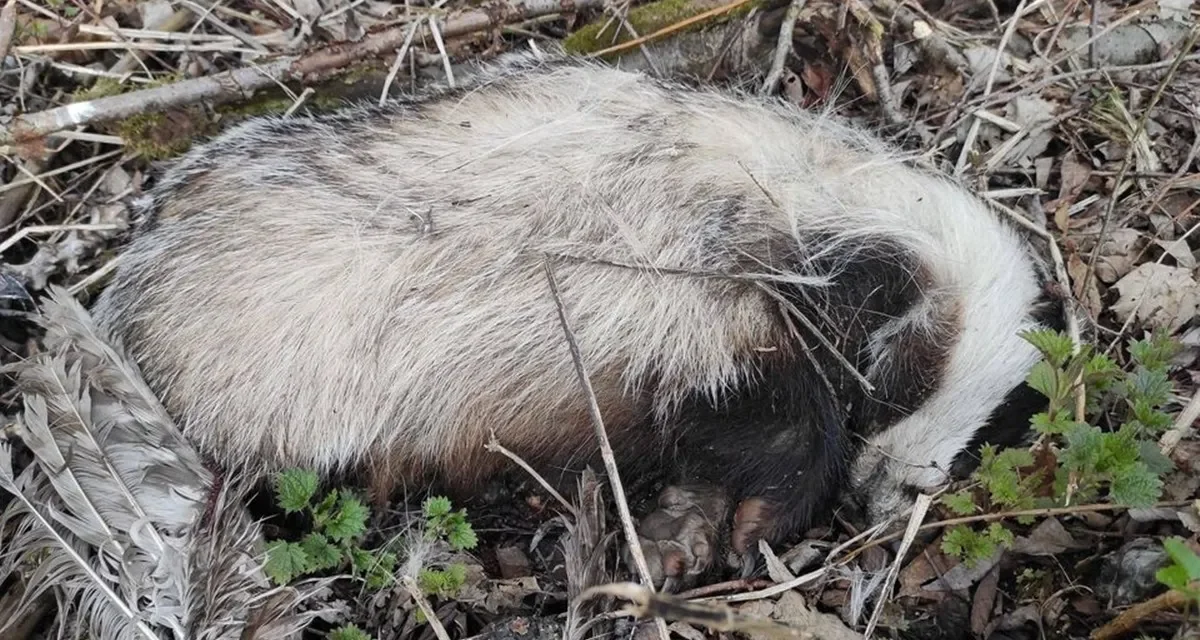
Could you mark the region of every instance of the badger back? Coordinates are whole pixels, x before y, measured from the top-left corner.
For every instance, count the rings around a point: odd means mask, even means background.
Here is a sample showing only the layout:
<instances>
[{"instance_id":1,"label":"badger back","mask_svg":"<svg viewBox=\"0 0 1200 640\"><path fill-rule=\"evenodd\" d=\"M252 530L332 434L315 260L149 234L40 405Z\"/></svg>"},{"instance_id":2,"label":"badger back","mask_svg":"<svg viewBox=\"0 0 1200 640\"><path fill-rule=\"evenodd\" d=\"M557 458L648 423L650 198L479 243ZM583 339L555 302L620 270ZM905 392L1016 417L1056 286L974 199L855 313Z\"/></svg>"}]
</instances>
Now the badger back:
<instances>
[{"instance_id":1,"label":"badger back","mask_svg":"<svg viewBox=\"0 0 1200 640\"><path fill-rule=\"evenodd\" d=\"M303 465L329 471L369 462L390 464L404 480L430 477L465 485L494 472L501 462L482 450L491 433L532 461L571 459L594 448L586 402L578 386L541 266L550 259L610 436L619 443L661 442L684 404L700 397L717 404L748 385L772 385L763 362L786 357L821 368L832 392L858 393L869 384L875 390L856 416L873 438L871 450L906 465L859 464L857 480L879 484L876 466L907 487L938 479L911 469L944 468L978 431L1037 356L1019 337L1037 294L1036 278L1020 239L960 188L906 166L877 140L835 122L776 103L684 87L589 63L515 60L467 90L446 90L382 108L357 108L322 117L256 118L195 149L168 171L145 199L146 218L93 312L136 358L150 383L193 440L219 460L235 464ZM781 312L781 306L808 316L840 353L837 359Z\"/></svg>"}]
</instances>

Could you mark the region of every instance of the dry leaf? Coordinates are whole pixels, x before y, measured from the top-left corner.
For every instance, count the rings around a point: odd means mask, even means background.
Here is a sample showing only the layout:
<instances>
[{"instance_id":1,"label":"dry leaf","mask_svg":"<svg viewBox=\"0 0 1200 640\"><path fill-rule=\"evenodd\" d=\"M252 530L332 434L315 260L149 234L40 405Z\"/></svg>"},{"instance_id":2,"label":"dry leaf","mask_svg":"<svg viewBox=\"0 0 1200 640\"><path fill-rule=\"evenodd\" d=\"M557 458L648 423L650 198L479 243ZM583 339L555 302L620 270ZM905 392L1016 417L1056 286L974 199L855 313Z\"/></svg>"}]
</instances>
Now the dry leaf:
<instances>
[{"instance_id":1,"label":"dry leaf","mask_svg":"<svg viewBox=\"0 0 1200 640\"><path fill-rule=\"evenodd\" d=\"M837 617L831 614L821 613L810 608L802 595L795 591L788 591L781 595L778 600L762 600L754 601L738 607L738 612L747 616L770 618L794 629L800 630L822 640L862 640L863 636L849 628ZM746 633L751 640L767 640L767 636L756 633Z\"/></svg>"},{"instance_id":2,"label":"dry leaf","mask_svg":"<svg viewBox=\"0 0 1200 640\"><path fill-rule=\"evenodd\" d=\"M1072 292L1075 298L1080 301L1090 314L1095 317L1103 310L1103 306L1097 284L1098 276L1094 278L1087 278L1088 268L1086 262L1076 253L1071 253L1067 260L1067 265L1068 274L1072 284ZM1085 282L1087 283L1087 291L1082 290Z\"/></svg>"},{"instance_id":3,"label":"dry leaf","mask_svg":"<svg viewBox=\"0 0 1200 640\"><path fill-rule=\"evenodd\" d=\"M1113 230L1101 245L1096 265L1096 277L1106 284L1110 284L1123 277L1131 271L1143 245L1142 236L1137 230L1126 228Z\"/></svg>"},{"instance_id":4,"label":"dry leaf","mask_svg":"<svg viewBox=\"0 0 1200 640\"><path fill-rule=\"evenodd\" d=\"M998 566L988 573L981 582L974 595L970 616L970 625L972 633L977 637L983 637L988 623L991 619L998 591L999 577Z\"/></svg>"},{"instance_id":5,"label":"dry leaf","mask_svg":"<svg viewBox=\"0 0 1200 640\"><path fill-rule=\"evenodd\" d=\"M1016 538L1011 550L1014 553L1038 556L1053 556L1068 550L1084 548L1088 544L1077 541L1062 525L1056 518L1048 518L1036 526L1029 535Z\"/></svg>"},{"instance_id":6,"label":"dry leaf","mask_svg":"<svg viewBox=\"0 0 1200 640\"><path fill-rule=\"evenodd\" d=\"M1173 333L1185 323L1195 318L1200 309L1200 285L1194 278L1191 270L1154 263L1147 263L1139 266L1114 285L1120 296L1119 301L1111 307L1121 322L1126 322L1132 317L1149 328L1164 328Z\"/></svg>"}]
</instances>

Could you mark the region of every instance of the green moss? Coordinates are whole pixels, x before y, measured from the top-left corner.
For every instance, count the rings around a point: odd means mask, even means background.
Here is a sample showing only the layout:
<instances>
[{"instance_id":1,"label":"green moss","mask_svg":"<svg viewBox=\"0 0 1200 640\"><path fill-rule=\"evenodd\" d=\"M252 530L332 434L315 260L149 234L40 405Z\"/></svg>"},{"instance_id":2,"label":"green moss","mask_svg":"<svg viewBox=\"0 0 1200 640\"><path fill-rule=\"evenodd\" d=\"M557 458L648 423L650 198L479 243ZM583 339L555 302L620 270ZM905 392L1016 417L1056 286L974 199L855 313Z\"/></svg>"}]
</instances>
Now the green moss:
<instances>
[{"instance_id":1,"label":"green moss","mask_svg":"<svg viewBox=\"0 0 1200 640\"><path fill-rule=\"evenodd\" d=\"M645 36L720 6L710 0L659 0L630 9L627 18L628 22L640 36ZM635 39L626 29L606 15L599 18L579 29L564 39L562 45L567 53L578 55L588 54ZM684 33L700 29L705 26L745 15L764 0L755 0L707 21L700 21L675 33ZM617 37L613 37L613 29L619 29Z\"/></svg>"},{"instance_id":2,"label":"green moss","mask_svg":"<svg viewBox=\"0 0 1200 640\"><path fill-rule=\"evenodd\" d=\"M194 138L204 127L193 121L190 113L181 114L181 117L170 117L164 113L147 113L129 117L117 124L116 130L124 141L127 148L150 160L157 160L169 158L182 154L189 149Z\"/></svg>"}]
</instances>

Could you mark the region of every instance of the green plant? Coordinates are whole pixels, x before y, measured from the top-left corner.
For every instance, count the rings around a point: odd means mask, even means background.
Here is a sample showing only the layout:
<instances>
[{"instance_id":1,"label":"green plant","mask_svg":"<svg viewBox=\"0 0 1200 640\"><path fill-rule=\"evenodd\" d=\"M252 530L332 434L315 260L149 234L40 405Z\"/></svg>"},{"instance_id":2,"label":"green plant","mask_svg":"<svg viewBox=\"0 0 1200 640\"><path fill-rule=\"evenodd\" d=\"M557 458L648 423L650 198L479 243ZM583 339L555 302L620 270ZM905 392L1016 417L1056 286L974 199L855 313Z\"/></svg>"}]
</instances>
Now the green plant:
<instances>
[{"instance_id":1,"label":"green plant","mask_svg":"<svg viewBox=\"0 0 1200 640\"><path fill-rule=\"evenodd\" d=\"M328 640L373 640L373 637L352 624L339 627L330 632L328 636Z\"/></svg>"},{"instance_id":2,"label":"green plant","mask_svg":"<svg viewBox=\"0 0 1200 640\"><path fill-rule=\"evenodd\" d=\"M1150 506L1162 496L1162 476L1172 469L1172 463L1157 448L1156 437L1171 424L1170 416L1161 409L1170 399L1172 384L1168 374L1169 362L1180 346L1161 331L1129 345L1132 367L1124 372L1112 359L1084 344L1077 350L1066 334L1050 331L1027 332L1023 337L1041 352L1043 359L1032 368L1025 382L1047 398L1047 409L1032 416L1031 427L1038 437L1033 447L998 450L989 444L981 448L981 463L972 476L973 488L944 496L941 502L954 513L966 516L982 512L1017 511L1061 506L1105 498L1117 504L1134 507ZM943 538L943 550L972 564L992 555L998 547L1011 543L1012 534L995 523L980 531L961 524L949 530ZM1076 415L1080 383L1085 391L1083 405L1088 421L1080 421ZM1116 428L1100 429L1100 417L1106 417ZM1034 518L1026 515L1017 519L1021 524L1030 524Z\"/></svg>"},{"instance_id":3,"label":"green plant","mask_svg":"<svg viewBox=\"0 0 1200 640\"><path fill-rule=\"evenodd\" d=\"M1174 537L1164 540L1164 548L1173 563L1156 571L1157 580L1171 589L1182 594L1200 606L1200 574L1200 557L1181 538Z\"/></svg>"},{"instance_id":4,"label":"green plant","mask_svg":"<svg viewBox=\"0 0 1200 640\"><path fill-rule=\"evenodd\" d=\"M364 578L369 588L378 589L392 583L402 549L390 548L372 550L362 547L370 514L369 508L351 491L334 489L322 496L318 493L318 476L310 471L290 468L275 477L276 503L287 513L302 513L311 523L311 529L297 541L274 540L268 543L265 571L277 584L285 584L300 576L349 567L354 575ZM423 504L423 536L431 548L446 546L455 552L475 548L478 538L467 520L465 510L453 511L450 500L443 497L431 497ZM459 562L436 568L422 566L417 569L417 581L425 593L447 597L455 595L466 581L466 567ZM423 565L434 556L425 550L420 557Z\"/></svg>"},{"instance_id":5,"label":"green plant","mask_svg":"<svg viewBox=\"0 0 1200 640\"><path fill-rule=\"evenodd\" d=\"M453 551L462 551L474 548L477 544L477 536L467 521L465 510L453 511L451 503L446 497L431 497L423 504L423 514L426 520L425 535L427 539L444 541ZM465 565L458 563L452 563L440 569L425 567L418 572L417 581L422 591L428 594L449 597L454 596L465 583L467 575Z\"/></svg>"},{"instance_id":6,"label":"green plant","mask_svg":"<svg viewBox=\"0 0 1200 640\"><path fill-rule=\"evenodd\" d=\"M349 491L334 489L318 500L318 478L314 472L292 468L275 477L276 502L287 513L304 513L312 523L312 529L297 542L278 540L269 543L265 571L277 584L285 584L299 576L337 569L349 564L355 575L363 576L371 588L379 588L390 582L397 563L396 553L387 550L369 551L361 547L370 510L359 498Z\"/></svg>"}]
</instances>

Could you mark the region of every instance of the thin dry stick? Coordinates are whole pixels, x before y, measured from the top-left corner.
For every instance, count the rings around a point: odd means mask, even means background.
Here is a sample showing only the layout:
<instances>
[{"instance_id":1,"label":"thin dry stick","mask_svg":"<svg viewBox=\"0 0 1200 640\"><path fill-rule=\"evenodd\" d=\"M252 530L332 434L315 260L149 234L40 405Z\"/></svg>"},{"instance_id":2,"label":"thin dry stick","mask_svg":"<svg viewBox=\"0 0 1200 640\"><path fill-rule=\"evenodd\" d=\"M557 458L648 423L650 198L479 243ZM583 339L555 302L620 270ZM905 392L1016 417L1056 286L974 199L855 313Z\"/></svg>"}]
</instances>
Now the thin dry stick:
<instances>
[{"instance_id":1,"label":"thin dry stick","mask_svg":"<svg viewBox=\"0 0 1200 640\"><path fill-rule=\"evenodd\" d=\"M288 56L257 67L245 67L218 74L72 104L14 118L10 126L0 130L0 144L31 140L56 131L207 100L217 103L252 97L255 91L282 81L306 82L365 59L377 57L397 50L406 38L408 25L399 25L364 37L361 41L330 46L302 56ZM600 6L603 0L527 0L516 6L508 2L496 0L488 4L460 13L447 20L440 29L443 38L452 38L551 13L566 13ZM427 25L419 35L430 35ZM740 0L741 5L750 0Z\"/></svg>"},{"instance_id":2,"label":"thin dry stick","mask_svg":"<svg viewBox=\"0 0 1200 640\"><path fill-rule=\"evenodd\" d=\"M729 4L709 10L658 30L648 35L642 36L617 45L612 46L590 54L586 57L594 58L620 52L657 39L688 27L694 24L719 15L730 12L748 3L752 0L736 0Z\"/></svg>"},{"instance_id":3,"label":"thin dry stick","mask_svg":"<svg viewBox=\"0 0 1200 640\"><path fill-rule=\"evenodd\" d=\"M1025 517L1050 517L1086 513L1127 510L1132 507L1118 504L1105 503L1052 508L1022 510L962 517L944 520L922 525L918 531L934 530L964 524L970 524L980 522L990 522ZM848 561L870 548L882 545L900 538L902 534L894 533L873 540L857 548L844 558L843 562ZM1155 504L1150 508L1174 508L1187 506L1193 503L1189 500L1185 501L1162 502Z\"/></svg>"},{"instance_id":4,"label":"thin dry stick","mask_svg":"<svg viewBox=\"0 0 1200 640\"><path fill-rule=\"evenodd\" d=\"M586 397L597 440L622 523L629 550L642 582L649 591L654 592L653 582L627 502L613 452L603 422L594 391L584 367L581 354L568 320L549 258L544 256L543 265L550 290L572 359L575 370ZM669 635L665 622L660 618L655 619L663 640L669 640Z\"/></svg>"},{"instance_id":5,"label":"thin dry stick","mask_svg":"<svg viewBox=\"0 0 1200 640\"><path fill-rule=\"evenodd\" d=\"M1189 431L1193 423L1200 418L1200 387L1193 394L1189 402L1179 414L1172 428L1163 435L1160 440L1160 445L1162 453L1167 456L1171 455L1178 444Z\"/></svg>"},{"instance_id":6,"label":"thin dry stick","mask_svg":"<svg viewBox=\"0 0 1200 640\"><path fill-rule=\"evenodd\" d=\"M776 584L770 587L757 591L700 599L727 602L750 601L763 599L786 592L819 579L825 575L827 569L823 567L785 582Z\"/></svg>"},{"instance_id":7,"label":"thin dry stick","mask_svg":"<svg viewBox=\"0 0 1200 640\"><path fill-rule=\"evenodd\" d=\"M1024 14L1026 6L1026 0L1021 0L1002 36L986 82L983 95L985 98L991 94L998 71L1003 58L1003 53L1014 33L1019 20ZM973 118L961 151L955 167L955 177L961 176L965 170L968 158L972 151L982 123L981 119L973 114Z\"/></svg>"},{"instance_id":8,"label":"thin dry stick","mask_svg":"<svg viewBox=\"0 0 1200 640\"><path fill-rule=\"evenodd\" d=\"M485 446L486 450L502 454L510 459L528 473L548 492L565 507L577 522L580 516L574 506L555 489L535 470L528 463L515 453L501 445L492 430L490 441Z\"/></svg>"},{"instance_id":9,"label":"thin dry stick","mask_svg":"<svg viewBox=\"0 0 1200 640\"><path fill-rule=\"evenodd\" d=\"M908 550L914 542L921 525L932 503L932 497L922 493L917 498L912 509L912 513L902 541L901 547L897 552L878 597L875 607L864 635L867 639L871 638L888 600L888 594L897 579L901 564Z\"/></svg>"},{"instance_id":10,"label":"thin dry stick","mask_svg":"<svg viewBox=\"0 0 1200 640\"><path fill-rule=\"evenodd\" d=\"M1105 625L1091 634L1090 640L1113 640L1124 637L1136 631L1140 623L1145 619L1158 612L1182 608L1188 604L1190 600L1186 595L1174 590L1169 590L1147 601L1136 604L1129 608Z\"/></svg>"},{"instance_id":11,"label":"thin dry stick","mask_svg":"<svg viewBox=\"0 0 1200 640\"><path fill-rule=\"evenodd\" d=\"M792 52L792 40L796 22L801 12L806 4L806 0L792 0L786 12L779 33L771 68L760 89L760 94L767 94L775 89L782 76L787 57Z\"/></svg>"},{"instance_id":12,"label":"thin dry stick","mask_svg":"<svg viewBox=\"0 0 1200 640\"><path fill-rule=\"evenodd\" d=\"M0 12L0 61L2 61L7 57L11 44L16 25L16 0L9 0Z\"/></svg>"},{"instance_id":13,"label":"thin dry stick","mask_svg":"<svg viewBox=\"0 0 1200 640\"><path fill-rule=\"evenodd\" d=\"M420 609L439 640L451 640L447 632L436 615L432 607L416 582L411 576L405 575L400 579L403 585Z\"/></svg>"}]
</instances>

